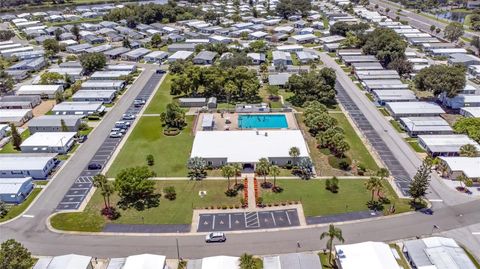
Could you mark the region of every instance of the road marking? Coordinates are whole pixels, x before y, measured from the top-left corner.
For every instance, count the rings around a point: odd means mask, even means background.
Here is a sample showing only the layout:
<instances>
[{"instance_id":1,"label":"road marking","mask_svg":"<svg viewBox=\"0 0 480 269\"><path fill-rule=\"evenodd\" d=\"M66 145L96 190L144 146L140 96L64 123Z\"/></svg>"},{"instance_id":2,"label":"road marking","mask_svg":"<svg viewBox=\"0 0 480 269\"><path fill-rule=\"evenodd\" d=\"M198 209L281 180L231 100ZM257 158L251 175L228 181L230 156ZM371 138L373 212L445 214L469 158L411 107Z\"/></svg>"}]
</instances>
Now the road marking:
<instances>
[{"instance_id":1,"label":"road marking","mask_svg":"<svg viewBox=\"0 0 480 269\"><path fill-rule=\"evenodd\" d=\"M28 215L24 214L23 216L22 214L22 217L29 218L34 218L34 215Z\"/></svg>"},{"instance_id":2,"label":"road marking","mask_svg":"<svg viewBox=\"0 0 480 269\"><path fill-rule=\"evenodd\" d=\"M289 225L291 225L291 221L289 217L288 211L287 210L286 214Z\"/></svg>"},{"instance_id":3,"label":"road marking","mask_svg":"<svg viewBox=\"0 0 480 269\"><path fill-rule=\"evenodd\" d=\"M231 229L231 214L229 214L229 229Z\"/></svg>"},{"instance_id":4,"label":"road marking","mask_svg":"<svg viewBox=\"0 0 480 269\"><path fill-rule=\"evenodd\" d=\"M215 215L213 215L212 228L212 230L215 230Z\"/></svg>"},{"instance_id":5,"label":"road marking","mask_svg":"<svg viewBox=\"0 0 480 269\"><path fill-rule=\"evenodd\" d=\"M472 235L480 235L480 232L472 232Z\"/></svg>"},{"instance_id":6,"label":"road marking","mask_svg":"<svg viewBox=\"0 0 480 269\"><path fill-rule=\"evenodd\" d=\"M275 217L272 211L271 214L274 226L277 226L276 223Z\"/></svg>"},{"instance_id":7,"label":"road marking","mask_svg":"<svg viewBox=\"0 0 480 269\"><path fill-rule=\"evenodd\" d=\"M441 199L429 199L430 202L443 202L443 200Z\"/></svg>"}]
</instances>

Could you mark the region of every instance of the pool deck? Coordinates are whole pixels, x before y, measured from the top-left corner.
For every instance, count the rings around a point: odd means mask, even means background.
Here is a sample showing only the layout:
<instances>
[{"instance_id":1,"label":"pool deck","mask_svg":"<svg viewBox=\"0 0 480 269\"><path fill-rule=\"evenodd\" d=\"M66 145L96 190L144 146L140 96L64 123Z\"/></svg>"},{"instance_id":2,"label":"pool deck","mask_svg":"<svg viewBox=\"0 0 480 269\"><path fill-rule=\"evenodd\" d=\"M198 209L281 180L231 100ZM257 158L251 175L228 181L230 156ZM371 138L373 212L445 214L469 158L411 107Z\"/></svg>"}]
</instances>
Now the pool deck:
<instances>
[{"instance_id":1,"label":"pool deck","mask_svg":"<svg viewBox=\"0 0 480 269\"><path fill-rule=\"evenodd\" d=\"M223 115L220 113L210 113L214 115L214 120L215 124L214 129L215 131L236 130L241 130L238 125L238 119L239 115L255 115L259 114L270 115L285 115L288 124L288 128L276 129L264 129L267 130L286 130L284 129L295 130L299 128L294 115L292 112L287 112L285 113L224 113ZM196 126L195 131L202 131L201 123L205 114L206 113L200 113L197 118L197 122ZM231 123L226 123L227 119ZM251 129L243 129L246 130L253 130ZM261 131L263 129L257 128Z\"/></svg>"}]
</instances>

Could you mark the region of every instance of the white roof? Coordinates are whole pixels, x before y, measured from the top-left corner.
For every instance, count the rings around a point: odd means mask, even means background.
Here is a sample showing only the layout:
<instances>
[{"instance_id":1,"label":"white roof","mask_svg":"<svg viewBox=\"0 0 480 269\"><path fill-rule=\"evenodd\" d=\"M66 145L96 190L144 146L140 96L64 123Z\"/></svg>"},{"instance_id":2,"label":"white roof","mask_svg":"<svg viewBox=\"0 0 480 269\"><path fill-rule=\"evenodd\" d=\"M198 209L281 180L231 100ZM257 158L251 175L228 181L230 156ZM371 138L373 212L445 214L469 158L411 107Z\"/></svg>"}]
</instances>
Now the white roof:
<instances>
[{"instance_id":1,"label":"white roof","mask_svg":"<svg viewBox=\"0 0 480 269\"><path fill-rule=\"evenodd\" d=\"M300 157L309 157L308 150L300 130L283 130L255 131L199 131L196 133L191 154L191 157L216 158L227 158L227 162L258 162L259 158L280 157L284 157L289 158L289 151L291 147L298 147L300 150Z\"/></svg>"},{"instance_id":2,"label":"white roof","mask_svg":"<svg viewBox=\"0 0 480 269\"><path fill-rule=\"evenodd\" d=\"M461 110L462 110L469 113L470 114L474 117L480 117L480 107L462 107Z\"/></svg>"},{"instance_id":3,"label":"white roof","mask_svg":"<svg viewBox=\"0 0 480 269\"><path fill-rule=\"evenodd\" d=\"M21 145L22 147L26 146L50 147L62 147L66 145L76 134L76 132L36 132L25 140Z\"/></svg>"},{"instance_id":4,"label":"white roof","mask_svg":"<svg viewBox=\"0 0 480 269\"><path fill-rule=\"evenodd\" d=\"M165 264L166 258L166 256L150 254L142 254L140 255L135 255L127 257L126 260L125 264L122 269L154 269L163 268Z\"/></svg>"},{"instance_id":5,"label":"white roof","mask_svg":"<svg viewBox=\"0 0 480 269\"><path fill-rule=\"evenodd\" d=\"M43 93L46 94L53 94L63 88L61 85L23 85L16 91L17 95L19 95L38 94L39 95Z\"/></svg>"},{"instance_id":6,"label":"white roof","mask_svg":"<svg viewBox=\"0 0 480 269\"><path fill-rule=\"evenodd\" d=\"M63 102L54 106L52 110L53 112L58 111L97 111L102 108L102 103L100 102Z\"/></svg>"},{"instance_id":7,"label":"white roof","mask_svg":"<svg viewBox=\"0 0 480 269\"><path fill-rule=\"evenodd\" d=\"M441 114L446 112L440 107L440 106L435 103L427 102L422 102L418 101L420 102L387 102L386 104L390 109L390 110L396 114L408 114L412 113L425 114Z\"/></svg>"},{"instance_id":8,"label":"white roof","mask_svg":"<svg viewBox=\"0 0 480 269\"><path fill-rule=\"evenodd\" d=\"M73 254L69 254L69 255L58 256L54 257L48 266L47 269L66 269L64 268L73 269L86 269L90 266L91 258L92 257Z\"/></svg>"},{"instance_id":9,"label":"white roof","mask_svg":"<svg viewBox=\"0 0 480 269\"><path fill-rule=\"evenodd\" d=\"M30 177L26 177L24 178L1 178L0 181L0 194L17 194L25 182L32 180L32 178Z\"/></svg>"},{"instance_id":10,"label":"white roof","mask_svg":"<svg viewBox=\"0 0 480 269\"><path fill-rule=\"evenodd\" d=\"M175 54L170 55L168 59L186 59L192 55L193 53L194 52L186 51L178 51L174 53Z\"/></svg>"},{"instance_id":11,"label":"white roof","mask_svg":"<svg viewBox=\"0 0 480 269\"><path fill-rule=\"evenodd\" d=\"M23 117L28 113L29 113L33 110L29 109L0 109L0 118L10 118L19 117Z\"/></svg>"},{"instance_id":12,"label":"white roof","mask_svg":"<svg viewBox=\"0 0 480 269\"><path fill-rule=\"evenodd\" d=\"M0 154L0 171L4 171L27 170L43 170L46 166L49 161L58 154L51 154L35 153L31 154L19 153L14 154Z\"/></svg>"},{"instance_id":13,"label":"white roof","mask_svg":"<svg viewBox=\"0 0 480 269\"><path fill-rule=\"evenodd\" d=\"M212 257L207 257L202 259L202 269L238 269L239 267L239 259L238 257L226 256L214 256Z\"/></svg>"},{"instance_id":14,"label":"white roof","mask_svg":"<svg viewBox=\"0 0 480 269\"><path fill-rule=\"evenodd\" d=\"M471 144L477 147L478 150L480 150L480 146L477 142L470 138L466 135L462 134L454 134L450 135L418 135L419 140L423 141L426 146L433 152L458 152L461 146L468 144Z\"/></svg>"},{"instance_id":15,"label":"white roof","mask_svg":"<svg viewBox=\"0 0 480 269\"><path fill-rule=\"evenodd\" d=\"M463 172L464 175L470 178L480 178L480 169L477 168L480 167L480 157L441 157L439 158L446 162L451 171L458 171Z\"/></svg>"},{"instance_id":16,"label":"white roof","mask_svg":"<svg viewBox=\"0 0 480 269\"><path fill-rule=\"evenodd\" d=\"M368 268L369 269L398 269L400 268L394 256L390 247L386 244L382 242L365 242L361 243L346 245L339 245L335 246L336 252L341 264L341 268L346 269Z\"/></svg>"},{"instance_id":17,"label":"white roof","mask_svg":"<svg viewBox=\"0 0 480 269\"><path fill-rule=\"evenodd\" d=\"M79 90L79 91L75 93L72 97L73 98L112 98L115 94L116 91L114 90Z\"/></svg>"}]
</instances>

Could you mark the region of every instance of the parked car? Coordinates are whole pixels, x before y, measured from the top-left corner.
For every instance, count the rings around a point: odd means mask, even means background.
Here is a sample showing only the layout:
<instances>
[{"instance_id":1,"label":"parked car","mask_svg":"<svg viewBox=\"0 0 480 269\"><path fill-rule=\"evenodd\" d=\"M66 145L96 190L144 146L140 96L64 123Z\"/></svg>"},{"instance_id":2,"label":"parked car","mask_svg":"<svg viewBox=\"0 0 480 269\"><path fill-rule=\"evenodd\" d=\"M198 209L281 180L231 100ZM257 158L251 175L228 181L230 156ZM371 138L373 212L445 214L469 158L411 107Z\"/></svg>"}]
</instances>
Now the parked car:
<instances>
[{"instance_id":1,"label":"parked car","mask_svg":"<svg viewBox=\"0 0 480 269\"><path fill-rule=\"evenodd\" d=\"M224 233L222 232L214 232L207 234L205 239L206 243L217 242L224 242L226 241L226 237Z\"/></svg>"},{"instance_id":2,"label":"parked car","mask_svg":"<svg viewBox=\"0 0 480 269\"><path fill-rule=\"evenodd\" d=\"M102 168L102 165L98 163L90 163L88 166L88 170L98 170Z\"/></svg>"},{"instance_id":3,"label":"parked car","mask_svg":"<svg viewBox=\"0 0 480 269\"><path fill-rule=\"evenodd\" d=\"M111 132L109 135L110 138L121 138L123 135L123 133L119 132Z\"/></svg>"},{"instance_id":4,"label":"parked car","mask_svg":"<svg viewBox=\"0 0 480 269\"><path fill-rule=\"evenodd\" d=\"M124 121L117 121L115 124L115 128L128 129L130 126L130 122Z\"/></svg>"},{"instance_id":5,"label":"parked car","mask_svg":"<svg viewBox=\"0 0 480 269\"><path fill-rule=\"evenodd\" d=\"M143 106L146 102L144 99L138 98L140 99L135 99L134 101L134 105L135 107L139 107Z\"/></svg>"},{"instance_id":6,"label":"parked car","mask_svg":"<svg viewBox=\"0 0 480 269\"><path fill-rule=\"evenodd\" d=\"M78 135L77 141L78 143L82 143L86 141L88 137L87 135L80 135L79 137Z\"/></svg>"},{"instance_id":7,"label":"parked car","mask_svg":"<svg viewBox=\"0 0 480 269\"><path fill-rule=\"evenodd\" d=\"M156 72L158 74L162 74L166 73L166 71L162 69L157 69Z\"/></svg>"},{"instance_id":8,"label":"parked car","mask_svg":"<svg viewBox=\"0 0 480 269\"><path fill-rule=\"evenodd\" d=\"M131 114L123 114L122 119L123 120L133 120L135 119L135 115Z\"/></svg>"},{"instance_id":9,"label":"parked car","mask_svg":"<svg viewBox=\"0 0 480 269\"><path fill-rule=\"evenodd\" d=\"M126 131L125 129L119 128L112 128L111 131L111 133L125 133Z\"/></svg>"}]
</instances>

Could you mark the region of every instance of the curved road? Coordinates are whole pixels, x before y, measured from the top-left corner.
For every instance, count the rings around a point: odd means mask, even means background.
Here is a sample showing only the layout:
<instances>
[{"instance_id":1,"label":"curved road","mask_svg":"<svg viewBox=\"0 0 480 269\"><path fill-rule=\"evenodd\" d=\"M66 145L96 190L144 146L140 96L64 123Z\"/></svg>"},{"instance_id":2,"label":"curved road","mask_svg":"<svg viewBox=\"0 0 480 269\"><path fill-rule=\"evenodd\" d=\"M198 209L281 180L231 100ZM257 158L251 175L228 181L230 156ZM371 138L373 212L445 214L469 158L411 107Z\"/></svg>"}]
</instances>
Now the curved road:
<instances>
[{"instance_id":1,"label":"curved road","mask_svg":"<svg viewBox=\"0 0 480 269\"><path fill-rule=\"evenodd\" d=\"M156 253L176 257L176 238L179 239L180 255L185 258L197 258L212 255L239 255L245 252L260 254L269 254L322 249L326 243L319 240L319 234L325 230L325 226L312 226L283 230L256 231L244 233L229 233L227 242L223 244L205 244L201 234L153 235L62 234L50 231L46 225L47 218L53 212L68 188L83 169L108 134L115 121L123 114L141 89L147 84L154 71L148 65L146 69L113 109L107 114L99 126L91 133L90 138L77 152L42 192L37 200L25 214L34 217L22 217L0 226L0 242L12 237L23 243L36 255L58 255L72 253L101 257L121 257L139 253ZM478 223L480 223L479 203L456 193L446 187L435 177L432 181L432 197L445 200L443 203L434 204L435 212L433 217L417 213L367 220L353 223L337 224L343 231L347 243L352 243L370 240L381 241L388 241L432 233L433 224L439 226L442 231L455 229ZM336 68L339 81L362 111L367 115L373 126L381 132L382 137L409 172L414 173L419 161L418 157L399 136L368 100L362 92L352 86L356 87L335 62L324 54L320 54L326 66ZM301 248L297 249L296 241L301 241Z\"/></svg>"}]
</instances>

